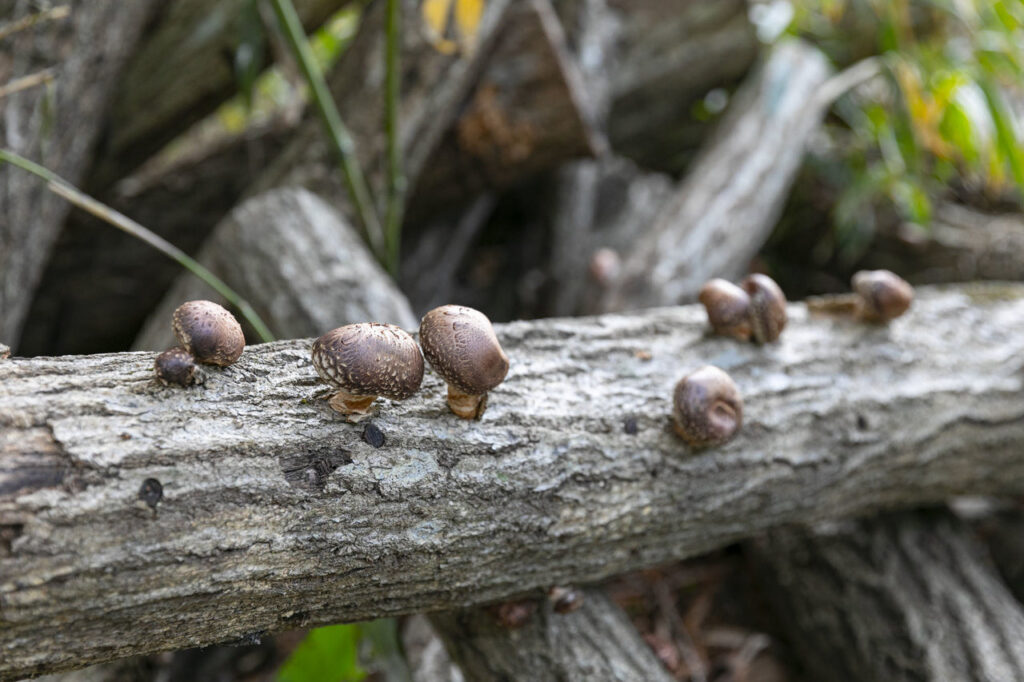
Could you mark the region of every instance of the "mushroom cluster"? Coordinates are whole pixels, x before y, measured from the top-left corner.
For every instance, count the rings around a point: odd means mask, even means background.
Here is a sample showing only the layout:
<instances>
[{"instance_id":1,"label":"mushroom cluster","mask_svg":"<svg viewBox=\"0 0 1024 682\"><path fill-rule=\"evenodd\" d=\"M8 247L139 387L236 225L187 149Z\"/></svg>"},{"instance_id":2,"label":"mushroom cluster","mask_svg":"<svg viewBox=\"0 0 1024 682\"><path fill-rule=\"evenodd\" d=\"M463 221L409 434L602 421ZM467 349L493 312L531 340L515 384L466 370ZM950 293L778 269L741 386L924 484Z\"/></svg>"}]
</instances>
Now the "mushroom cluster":
<instances>
[{"instance_id":1,"label":"mushroom cluster","mask_svg":"<svg viewBox=\"0 0 1024 682\"><path fill-rule=\"evenodd\" d=\"M180 346L167 350L157 356L155 363L156 378L165 385L173 384L187 386L195 381L196 363L209 364L219 366L229 366L238 360L246 345L241 326L231 313L222 306L208 300L195 300L184 303L175 310L172 317L172 328Z\"/></svg>"},{"instance_id":2,"label":"mushroom cluster","mask_svg":"<svg viewBox=\"0 0 1024 682\"><path fill-rule=\"evenodd\" d=\"M756 273L748 276L738 286L723 279L713 279L704 284L699 293L699 300L705 306L710 324L716 334L731 336L743 341L752 340L760 344L772 342L778 339L787 322L786 299L779 285L768 276Z\"/></svg>"},{"instance_id":3,"label":"mushroom cluster","mask_svg":"<svg viewBox=\"0 0 1024 682\"><path fill-rule=\"evenodd\" d=\"M378 323L361 323L344 326L326 333L312 344L312 358L314 366L321 379L335 389L329 401L330 406L355 422L367 417L377 396L404 401L419 390L424 373L423 355L448 384L448 403L454 414L467 419L479 418L485 410L487 393L503 381L510 365L488 318L478 311L464 306L445 305L430 311L421 321L420 338L423 354L412 336L396 326Z\"/></svg>"},{"instance_id":4,"label":"mushroom cluster","mask_svg":"<svg viewBox=\"0 0 1024 682\"><path fill-rule=\"evenodd\" d=\"M914 296L914 289L908 282L889 270L858 271L853 276L851 282L853 293L811 297L806 302L809 310L814 313L836 315L845 315L861 321L879 324L884 324L903 315L911 306Z\"/></svg>"}]
</instances>

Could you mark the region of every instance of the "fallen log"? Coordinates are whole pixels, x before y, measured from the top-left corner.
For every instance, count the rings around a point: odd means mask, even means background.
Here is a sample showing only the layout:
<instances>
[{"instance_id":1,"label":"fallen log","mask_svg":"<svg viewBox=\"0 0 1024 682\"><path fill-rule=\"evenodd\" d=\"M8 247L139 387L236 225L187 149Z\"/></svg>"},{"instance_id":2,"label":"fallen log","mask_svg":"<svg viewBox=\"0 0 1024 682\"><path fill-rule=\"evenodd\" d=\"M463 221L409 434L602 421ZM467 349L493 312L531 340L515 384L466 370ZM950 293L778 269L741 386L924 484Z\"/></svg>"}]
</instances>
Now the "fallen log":
<instances>
[{"instance_id":1,"label":"fallen log","mask_svg":"<svg viewBox=\"0 0 1024 682\"><path fill-rule=\"evenodd\" d=\"M818 94L831 72L825 56L814 47L794 41L777 44L757 73L750 76L734 97L727 111L670 200L664 205L653 225L638 240L624 260L622 276L605 292L601 310L622 310L692 301L702 284L711 277L738 278L771 232L803 156L805 143L819 126L829 102Z\"/></svg>"},{"instance_id":2,"label":"fallen log","mask_svg":"<svg viewBox=\"0 0 1024 682\"><path fill-rule=\"evenodd\" d=\"M87 187L91 192L99 192L132 172L136 167L193 124L215 110L218 106L237 92L240 84L233 57L246 32L245 21L259 21L249 13L255 10L249 0L220 0L213 6L205 0L176 0L168 3L137 52L128 63L112 100L101 147ZM295 9L307 31L315 30L350 0L294 0Z\"/></svg>"},{"instance_id":3,"label":"fallen log","mask_svg":"<svg viewBox=\"0 0 1024 682\"><path fill-rule=\"evenodd\" d=\"M667 682L674 679L643 640L623 611L601 591L594 589L581 592L583 604L572 613L558 613L547 599L536 605L524 624L513 627L500 623L493 608L485 607L432 615L431 621L440 634L452 656L468 679L481 682L520 679L567 682L589 680L600 682L647 680L653 682Z\"/></svg>"},{"instance_id":4,"label":"fallen log","mask_svg":"<svg viewBox=\"0 0 1024 682\"><path fill-rule=\"evenodd\" d=\"M444 406L444 386L431 371L418 397L383 405L374 423L385 433L386 445L376 450L325 405L309 358L309 339L251 346L234 367L206 371L205 384L188 389L162 388L152 380L153 353L6 360L0 367L0 522L11 538L0 547L0 680L143 653L236 639L254 633L490 602L554 584L578 583L704 552L773 527L935 502L959 493L1024 493L1024 287L994 284L921 291L912 311L886 329L808 316L803 306L790 306L791 323L780 344L762 348L706 335L704 312L696 306L593 318L548 320L497 325L513 367L480 422L459 422ZM667 420L673 381L706 361L722 365L737 381L747 401L744 429L735 440L715 450L693 453L674 436Z\"/></svg>"},{"instance_id":5,"label":"fallen log","mask_svg":"<svg viewBox=\"0 0 1024 682\"><path fill-rule=\"evenodd\" d=\"M196 257L249 301L275 334L286 336L318 336L335 327L355 322L378 321L414 328L418 322L404 297L380 266L352 227L331 207L311 193L301 189L274 190L241 203L218 227ZM175 345L170 323L173 310L185 301L204 298L219 300L203 282L189 272L180 276L151 315L135 343L136 349L159 350Z\"/></svg>"},{"instance_id":6,"label":"fallen log","mask_svg":"<svg viewBox=\"0 0 1024 682\"><path fill-rule=\"evenodd\" d=\"M152 0L142 0L128 4L111 0L99 0L86 3L73 3L68 11L18 31L0 41L0 86L12 80L46 71L52 78L50 85L24 89L0 98L0 145L46 166L76 184L91 164L93 144L101 127L111 91L152 7L158 4ZM39 179L10 164L0 164L0 312L0 335L17 348L26 314L48 255L69 208L65 201L51 193ZM5 26L27 18L35 9L35 3L4 3L0 20Z\"/></svg>"},{"instance_id":7,"label":"fallen log","mask_svg":"<svg viewBox=\"0 0 1024 682\"><path fill-rule=\"evenodd\" d=\"M829 528L778 531L752 544L777 614L801 660L817 678L833 680L905 680L909 682L940 682L948 680L1015 680L1024 678L1024 611L1001 580L984 549L967 527L947 513L923 512L842 524Z\"/></svg>"}]
</instances>

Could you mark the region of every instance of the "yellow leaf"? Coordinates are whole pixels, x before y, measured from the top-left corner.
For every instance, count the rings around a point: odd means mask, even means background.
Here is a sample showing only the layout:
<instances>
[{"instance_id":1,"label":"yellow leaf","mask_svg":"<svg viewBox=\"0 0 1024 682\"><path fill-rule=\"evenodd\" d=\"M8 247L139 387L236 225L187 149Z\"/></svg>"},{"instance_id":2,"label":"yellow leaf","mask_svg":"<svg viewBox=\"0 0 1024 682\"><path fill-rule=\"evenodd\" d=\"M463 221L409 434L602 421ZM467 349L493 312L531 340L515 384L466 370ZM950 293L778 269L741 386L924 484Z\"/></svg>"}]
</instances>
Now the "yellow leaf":
<instances>
[{"instance_id":1,"label":"yellow leaf","mask_svg":"<svg viewBox=\"0 0 1024 682\"><path fill-rule=\"evenodd\" d=\"M446 29L449 21L452 0L423 0L421 7L421 14L427 30L428 38L435 49L445 54L451 54L455 52L457 46L454 42L445 38Z\"/></svg>"},{"instance_id":2,"label":"yellow leaf","mask_svg":"<svg viewBox=\"0 0 1024 682\"><path fill-rule=\"evenodd\" d=\"M455 21L463 48L465 52L471 53L475 47L476 39L486 0L456 0Z\"/></svg>"}]
</instances>

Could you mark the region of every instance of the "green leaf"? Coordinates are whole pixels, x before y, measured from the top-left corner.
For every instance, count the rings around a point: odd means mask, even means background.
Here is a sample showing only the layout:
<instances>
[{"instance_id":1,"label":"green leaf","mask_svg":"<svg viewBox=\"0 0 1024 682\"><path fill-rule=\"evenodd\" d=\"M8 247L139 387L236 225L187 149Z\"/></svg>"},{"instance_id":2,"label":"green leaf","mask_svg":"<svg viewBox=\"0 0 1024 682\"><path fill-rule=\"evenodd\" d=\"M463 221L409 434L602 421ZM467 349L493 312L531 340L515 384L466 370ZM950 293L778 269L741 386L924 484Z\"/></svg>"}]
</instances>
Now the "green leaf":
<instances>
[{"instance_id":1,"label":"green leaf","mask_svg":"<svg viewBox=\"0 0 1024 682\"><path fill-rule=\"evenodd\" d=\"M285 662L278 673L277 682L357 682L366 676L366 672L361 669L358 662L358 649L361 636L360 627L354 624L344 624L318 628L311 631Z\"/></svg>"},{"instance_id":2,"label":"green leaf","mask_svg":"<svg viewBox=\"0 0 1024 682\"><path fill-rule=\"evenodd\" d=\"M1003 160L1007 163L1012 176L1019 187L1024 188L1024 152L1021 148L1017 136L1013 119L1008 107L996 87L986 81L978 81L989 107L989 111L996 129L998 149Z\"/></svg>"},{"instance_id":3,"label":"green leaf","mask_svg":"<svg viewBox=\"0 0 1024 682\"><path fill-rule=\"evenodd\" d=\"M975 129L970 118L962 106L954 100L948 103L940 121L939 130L943 137L955 147L965 161L973 163L979 159L979 147Z\"/></svg>"}]
</instances>

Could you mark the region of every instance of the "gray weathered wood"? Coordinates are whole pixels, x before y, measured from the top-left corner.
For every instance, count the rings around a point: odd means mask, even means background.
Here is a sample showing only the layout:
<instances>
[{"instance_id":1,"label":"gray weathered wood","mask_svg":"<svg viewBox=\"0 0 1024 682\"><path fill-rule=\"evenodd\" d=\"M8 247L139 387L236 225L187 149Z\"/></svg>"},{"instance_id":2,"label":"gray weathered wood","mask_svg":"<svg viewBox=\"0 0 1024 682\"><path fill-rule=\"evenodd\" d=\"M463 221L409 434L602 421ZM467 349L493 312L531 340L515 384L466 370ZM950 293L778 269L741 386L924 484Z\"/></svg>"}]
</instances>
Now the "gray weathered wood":
<instances>
[{"instance_id":1,"label":"gray weathered wood","mask_svg":"<svg viewBox=\"0 0 1024 682\"><path fill-rule=\"evenodd\" d=\"M540 600L535 611L523 627L511 629L498 623L492 610L486 607L435 614L431 619L453 657L468 679L481 682L519 679L540 682L557 681L632 682L636 681L667 682L673 679L641 637L623 611L601 591L585 590L581 608L566 614L555 613L549 600Z\"/></svg>"},{"instance_id":2,"label":"gray weathered wood","mask_svg":"<svg viewBox=\"0 0 1024 682\"><path fill-rule=\"evenodd\" d=\"M549 0L526 0L513 5L474 91L430 158L411 201L410 214L432 213L484 191L506 188L573 158L589 157L604 150L607 142L598 130L598 108L575 58L569 52L564 33Z\"/></svg>"},{"instance_id":3,"label":"gray weathered wood","mask_svg":"<svg viewBox=\"0 0 1024 682\"><path fill-rule=\"evenodd\" d=\"M161 14L138 51L129 62L113 96L105 134L89 184L90 190L97 191L124 177L158 150L237 92L240 82L235 70L234 54L244 38L243 22L259 20L246 16L250 0L174 0L166 3ZM295 9L307 31L315 30L334 13L346 5L350 0L294 0Z\"/></svg>"},{"instance_id":4,"label":"gray weathered wood","mask_svg":"<svg viewBox=\"0 0 1024 682\"><path fill-rule=\"evenodd\" d=\"M247 298L275 334L283 336L316 336L343 324L368 321L386 322L412 328L418 323L403 295L382 269L358 235L336 211L314 195L303 189L282 189L260 195L240 204L216 229L199 254L198 260ZM175 344L170 324L172 311L184 301L204 298L219 301L214 291L190 272L182 275L155 309L136 342L136 349L161 350Z\"/></svg>"},{"instance_id":5,"label":"gray weathered wood","mask_svg":"<svg viewBox=\"0 0 1024 682\"><path fill-rule=\"evenodd\" d=\"M1024 286L978 285L922 292L910 313L884 328L808 316L797 304L781 343L763 348L706 335L704 311L694 306L630 314L497 325L512 368L479 423L456 420L444 406L444 385L429 371L420 394L406 402L384 404L375 420L388 442L375 450L321 400L306 339L250 347L234 367L205 371L205 384L188 389L164 388L152 381L153 353L6 360L0 368L0 526L10 530L0 569L0 680L152 651L237 639L251 633L489 602L554 584L582 582L711 550L775 526L933 502L961 493L1024 493ZM693 453L674 436L667 422L673 381L706 361L720 365L735 377L746 399L744 430L735 440L715 450ZM150 508L139 496L149 477L161 482L164 496ZM623 426L629 418L638 424L633 436Z\"/></svg>"},{"instance_id":6,"label":"gray weathered wood","mask_svg":"<svg viewBox=\"0 0 1024 682\"><path fill-rule=\"evenodd\" d=\"M1024 678L1024 611L1000 579L980 543L967 528L947 514L921 513L898 515L810 530L780 530L755 543L768 593L775 603L780 622L789 629L789 640L816 678L843 681L878 680L999 682Z\"/></svg>"},{"instance_id":7,"label":"gray weathered wood","mask_svg":"<svg viewBox=\"0 0 1024 682\"><path fill-rule=\"evenodd\" d=\"M741 0L721 0L711 3L698 0L556 0L556 4L595 99L601 100L611 145L618 152L649 166L675 172L682 170L705 133L690 114L693 104L710 89L730 85L748 71L759 53L760 45L747 15L748 5Z\"/></svg>"},{"instance_id":8,"label":"gray weathered wood","mask_svg":"<svg viewBox=\"0 0 1024 682\"><path fill-rule=\"evenodd\" d=\"M677 303L693 299L704 282L713 277L737 278L770 234L803 156L805 143L821 122L827 103L816 96L831 72L825 56L815 48L799 42L784 42L777 45L755 75L750 76L734 97L725 115L671 199L663 207L652 227L639 237L631 253L625 257L622 278L607 291L602 302L603 310L618 310Z\"/></svg>"},{"instance_id":9,"label":"gray weathered wood","mask_svg":"<svg viewBox=\"0 0 1024 682\"><path fill-rule=\"evenodd\" d=\"M53 83L15 92L0 99L0 144L47 167L77 184L91 162L94 143L108 105L109 95L155 0L142 0L126 3L116 0L70 2L71 10L66 19L41 21L0 41L0 84L53 68ZM0 164L0 336L17 347L31 299L52 244L68 211L67 202L48 191L43 181L9 164ZM5 2L0 10L0 23L5 24L38 11L37 2Z\"/></svg>"}]
</instances>

